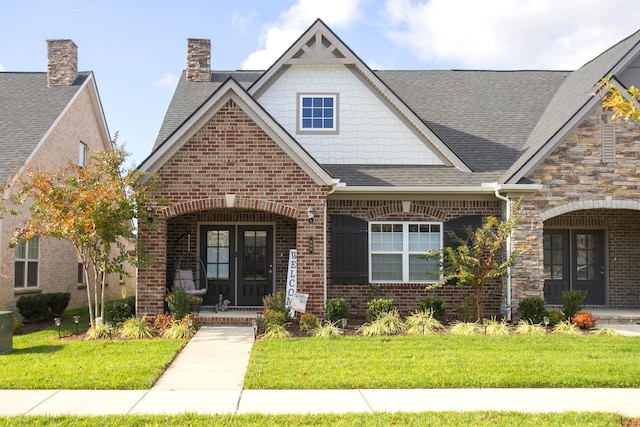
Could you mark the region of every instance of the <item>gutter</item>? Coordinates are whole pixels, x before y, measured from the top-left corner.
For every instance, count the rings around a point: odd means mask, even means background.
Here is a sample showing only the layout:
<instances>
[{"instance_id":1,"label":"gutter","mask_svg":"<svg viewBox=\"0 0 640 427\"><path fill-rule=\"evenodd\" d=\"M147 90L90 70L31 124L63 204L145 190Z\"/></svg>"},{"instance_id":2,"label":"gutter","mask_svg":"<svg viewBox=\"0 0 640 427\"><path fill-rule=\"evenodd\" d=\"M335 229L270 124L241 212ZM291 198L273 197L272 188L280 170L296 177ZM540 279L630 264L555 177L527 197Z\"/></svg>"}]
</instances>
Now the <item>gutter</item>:
<instances>
[{"instance_id":1,"label":"gutter","mask_svg":"<svg viewBox=\"0 0 640 427\"><path fill-rule=\"evenodd\" d=\"M488 195L495 194L497 183L483 183L479 186L347 186L343 183L339 183L329 194L486 194ZM501 190L523 193L532 193L540 190L542 185L536 184L509 184L500 186Z\"/></svg>"}]
</instances>

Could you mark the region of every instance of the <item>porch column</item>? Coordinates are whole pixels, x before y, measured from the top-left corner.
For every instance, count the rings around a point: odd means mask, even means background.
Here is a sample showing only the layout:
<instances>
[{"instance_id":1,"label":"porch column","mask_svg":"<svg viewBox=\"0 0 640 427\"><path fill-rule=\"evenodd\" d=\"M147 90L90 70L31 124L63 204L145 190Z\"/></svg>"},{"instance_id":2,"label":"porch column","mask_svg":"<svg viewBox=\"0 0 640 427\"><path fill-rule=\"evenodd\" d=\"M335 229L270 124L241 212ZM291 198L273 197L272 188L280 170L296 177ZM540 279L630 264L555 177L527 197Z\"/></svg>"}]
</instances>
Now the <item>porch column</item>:
<instances>
[{"instance_id":1,"label":"porch column","mask_svg":"<svg viewBox=\"0 0 640 427\"><path fill-rule=\"evenodd\" d=\"M149 263L139 268L138 274L137 293L137 316L162 314L164 311L164 299L166 291L166 258L167 254L166 241L167 225L165 219L155 218L151 229L144 223L139 223L139 236L141 248L149 259Z\"/></svg>"},{"instance_id":2,"label":"porch column","mask_svg":"<svg viewBox=\"0 0 640 427\"><path fill-rule=\"evenodd\" d=\"M324 249L324 212L317 208L313 223L309 223L305 212L304 218L298 218L297 223L296 243L297 253L297 286L298 292L309 294L306 311L321 316L324 312L324 262L325 256Z\"/></svg>"},{"instance_id":3,"label":"porch column","mask_svg":"<svg viewBox=\"0 0 640 427\"><path fill-rule=\"evenodd\" d=\"M512 233L512 248L524 247L524 251L518 257L512 269L512 298L511 311L515 316L521 299L532 297L544 297L544 269L543 246L543 223L539 215L539 211L531 201L523 200L518 214L524 218L516 225Z\"/></svg>"}]
</instances>

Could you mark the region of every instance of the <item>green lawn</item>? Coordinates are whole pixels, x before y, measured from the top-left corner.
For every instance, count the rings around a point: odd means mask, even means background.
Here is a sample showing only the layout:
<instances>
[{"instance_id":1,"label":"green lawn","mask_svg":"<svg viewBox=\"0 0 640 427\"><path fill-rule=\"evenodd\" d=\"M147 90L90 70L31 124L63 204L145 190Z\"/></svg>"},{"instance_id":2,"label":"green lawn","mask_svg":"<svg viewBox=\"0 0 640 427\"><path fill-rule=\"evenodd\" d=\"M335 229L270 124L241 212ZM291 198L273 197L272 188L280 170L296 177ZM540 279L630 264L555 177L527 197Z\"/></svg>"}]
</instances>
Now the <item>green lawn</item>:
<instances>
[{"instance_id":1,"label":"green lawn","mask_svg":"<svg viewBox=\"0 0 640 427\"><path fill-rule=\"evenodd\" d=\"M623 387L640 387L640 339L628 337L546 335L542 336L460 336L443 334L422 337L416 336L399 336L379 338L347 336L332 339L320 338L303 338L280 340L262 340L254 343L244 387L251 389L324 389L393 388L550 387L554 388Z\"/></svg>"},{"instance_id":2,"label":"green lawn","mask_svg":"<svg viewBox=\"0 0 640 427\"><path fill-rule=\"evenodd\" d=\"M614 414L595 413L530 414L510 412L481 412L459 413L449 412L431 413L400 413L305 415L219 415L211 416L187 414L178 416L130 416L76 417L22 417L0 418L0 424L14 426L60 426L87 427L102 426L106 427L133 426L234 426L333 426L337 427L368 426L489 426L521 427L536 426L619 426L630 420Z\"/></svg>"},{"instance_id":3,"label":"green lawn","mask_svg":"<svg viewBox=\"0 0 640 427\"><path fill-rule=\"evenodd\" d=\"M185 340L171 340L161 339L124 341L114 340L85 341L66 338L60 340L55 328L42 331L13 337L13 351L0 356L0 389L149 389L185 344ZM67 325L62 334L71 334L73 327Z\"/></svg>"}]
</instances>

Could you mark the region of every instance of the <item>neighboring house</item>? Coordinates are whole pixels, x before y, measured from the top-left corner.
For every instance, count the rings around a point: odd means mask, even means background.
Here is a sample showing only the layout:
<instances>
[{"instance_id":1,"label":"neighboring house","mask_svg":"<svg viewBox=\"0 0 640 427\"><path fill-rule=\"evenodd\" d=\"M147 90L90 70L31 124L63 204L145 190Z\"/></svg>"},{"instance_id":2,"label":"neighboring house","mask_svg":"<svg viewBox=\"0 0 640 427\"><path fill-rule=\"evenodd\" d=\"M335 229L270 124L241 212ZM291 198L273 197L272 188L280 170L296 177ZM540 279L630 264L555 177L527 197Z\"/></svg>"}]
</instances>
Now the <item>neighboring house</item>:
<instances>
[{"instance_id":1,"label":"neighboring house","mask_svg":"<svg viewBox=\"0 0 640 427\"><path fill-rule=\"evenodd\" d=\"M91 152L112 148L93 73L77 71L77 47L72 40L48 40L48 72L0 72L0 179L3 183L16 178L29 170L48 170L61 168L74 163L83 166L88 160ZM14 310L17 299L23 295L38 293L69 292L72 296L69 308L87 305L86 287L75 248L68 241L37 237L14 247L9 245L16 229L24 226L28 219L28 205L18 208L23 212L17 216L6 214L0 222L0 309ZM134 278L120 281L120 276L108 277L110 284L107 291L110 300L134 294ZM2 196L9 197L11 190Z\"/></svg>"},{"instance_id":2,"label":"neighboring house","mask_svg":"<svg viewBox=\"0 0 640 427\"><path fill-rule=\"evenodd\" d=\"M297 291L309 295L307 310L322 315L327 298L345 297L356 314L362 314L370 297L392 298L402 313L418 309L420 299L428 296L445 298L450 315L464 305L469 290L453 286L427 291L434 265L420 256L428 249L438 249L449 243L449 232L463 233L466 226L479 226L488 214L504 218L510 205L523 197L520 213L524 218L514 231L510 248L527 245L507 279L493 282L486 290L486 315L513 315L521 298L543 295L550 305L559 304L562 290L588 290L586 304L593 307L640 308L640 255L634 245L640 238L639 128L631 123L612 123L601 107L601 98L592 95L599 80L611 74L622 87L640 83L640 32L630 36L576 71L375 71L370 69L319 19L266 71L211 71L210 42L204 39L188 39L187 68L175 92L153 150L139 168L148 175L156 174L162 185L156 194L170 203L155 203L155 230L140 229L140 241L155 258L157 264L139 271L138 310L147 314L161 313L166 289L171 286L178 261L185 253L205 264L209 286L204 304L215 305L220 294L234 306L259 306L263 295L285 287L289 249L297 249ZM197 260L187 266L198 271Z\"/></svg>"}]
</instances>

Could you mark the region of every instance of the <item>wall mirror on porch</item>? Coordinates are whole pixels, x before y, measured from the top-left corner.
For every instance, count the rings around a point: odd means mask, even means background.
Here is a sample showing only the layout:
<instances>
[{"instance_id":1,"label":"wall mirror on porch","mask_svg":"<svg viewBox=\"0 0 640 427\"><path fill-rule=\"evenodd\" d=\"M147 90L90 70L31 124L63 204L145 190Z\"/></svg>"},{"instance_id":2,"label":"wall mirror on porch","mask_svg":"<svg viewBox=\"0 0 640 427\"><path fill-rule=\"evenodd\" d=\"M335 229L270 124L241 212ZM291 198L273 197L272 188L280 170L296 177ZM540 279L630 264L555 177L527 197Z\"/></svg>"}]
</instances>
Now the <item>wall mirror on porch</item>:
<instances>
[{"instance_id":1,"label":"wall mirror on porch","mask_svg":"<svg viewBox=\"0 0 640 427\"><path fill-rule=\"evenodd\" d=\"M584 305L603 305L607 304L606 293L605 234L604 230L549 229L544 231L544 294L546 302L554 305L562 303L562 292L571 290L586 291L587 295L584 301Z\"/></svg>"},{"instance_id":2,"label":"wall mirror on porch","mask_svg":"<svg viewBox=\"0 0 640 427\"><path fill-rule=\"evenodd\" d=\"M273 291L274 252L273 247L273 225L232 225L201 225L200 230L200 256L205 265L209 291L205 297L204 305L216 305L221 294L224 300L229 300L231 306L262 306L262 298Z\"/></svg>"}]
</instances>

